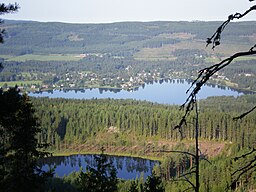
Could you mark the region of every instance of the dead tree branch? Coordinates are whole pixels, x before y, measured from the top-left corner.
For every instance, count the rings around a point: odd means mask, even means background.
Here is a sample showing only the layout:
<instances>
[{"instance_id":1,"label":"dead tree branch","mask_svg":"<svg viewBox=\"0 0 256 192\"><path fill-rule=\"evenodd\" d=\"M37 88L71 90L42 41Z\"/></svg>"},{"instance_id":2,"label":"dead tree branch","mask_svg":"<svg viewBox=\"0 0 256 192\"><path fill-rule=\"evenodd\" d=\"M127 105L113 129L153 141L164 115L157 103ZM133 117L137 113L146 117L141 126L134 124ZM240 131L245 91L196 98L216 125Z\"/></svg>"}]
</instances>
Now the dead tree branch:
<instances>
[{"instance_id":1,"label":"dead tree branch","mask_svg":"<svg viewBox=\"0 0 256 192\"><path fill-rule=\"evenodd\" d=\"M231 174L232 177L236 175L238 172L239 174L234 178L236 179L232 179L232 181L231 186L238 182L238 181L241 177L243 175L252 169L255 169L256 163L256 157L253 158L255 159L253 159L244 166L241 168L237 170Z\"/></svg>"},{"instance_id":2,"label":"dead tree branch","mask_svg":"<svg viewBox=\"0 0 256 192\"><path fill-rule=\"evenodd\" d=\"M206 47L207 46L210 44L212 44L212 48L213 50L216 46L220 45L221 34L225 28L232 20L236 19L240 19L247 15L248 14L252 11L256 10L256 5L255 5L251 7L243 13L236 13L228 16L228 19L219 26L216 31L211 37L207 39L207 43ZM249 0L251 1L253 0Z\"/></svg>"},{"instance_id":3,"label":"dead tree branch","mask_svg":"<svg viewBox=\"0 0 256 192\"><path fill-rule=\"evenodd\" d=\"M254 147L250 152L247 153L240 156L234 158L235 161L240 160L238 159L244 158L251 154L255 152L256 150Z\"/></svg>"},{"instance_id":4,"label":"dead tree branch","mask_svg":"<svg viewBox=\"0 0 256 192\"><path fill-rule=\"evenodd\" d=\"M255 163L256 159L256 157L253 158L255 159L253 159L243 167L239 169L238 169L230 175L232 176L236 175L235 174L244 170L246 170L254 167L254 165L252 166L253 163Z\"/></svg>"},{"instance_id":5,"label":"dead tree branch","mask_svg":"<svg viewBox=\"0 0 256 192\"><path fill-rule=\"evenodd\" d=\"M185 102L180 106L185 111L178 125L175 126L174 129L178 129L181 135L181 139L183 139L183 133L182 129L183 125L186 125L186 120L195 107L196 109L197 120L196 125L196 130L198 127L198 115L196 97L203 85L205 85L212 76L219 71L232 63L235 59L239 57L255 55L256 53L256 43L247 51L242 52L238 52L216 64L205 68L199 71L196 79L192 82L191 86L185 93L189 94ZM242 18L251 12L256 10L256 4L247 10L243 13L236 13L228 16L228 19L219 26L214 34L206 40L207 46L212 43L212 49L219 45L220 45L221 35L224 30L229 23L233 20ZM256 166L256 156L251 161L241 168L232 173L232 177L238 174L231 184L235 184L242 175ZM193 154L193 157L195 157L197 167L196 168L196 184L190 183L193 188L197 191L199 191L199 171L198 140L196 143L196 154ZM256 106L249 111L233 119L240 119L247 115L256 109ZM255 151L254 151L244 155L246 156L250 155ZM198 139L197 131L195 138ZM242 157L238 157L238 159L240 158ZM248 0L253 1L255 0Z\"/></svg>"},{"instance_id":6,"label":"dead tree branch","mask_svg":"<svg viewBox=\"0 0 256 192\"><path fill-rule=\"evenodd\" d=\"M256 109L256 107L255 105L252 109L244 113L239 116L233 118L233 120L238 120L243 118Z\"/></svg>"},{"instance_id":7,"label":"dead tree branch","mask_svg":"<svg viewBox=\"0 0 256 192\"><path fill-rule=\"evenodd\" d=\"M192 153L185 151L171 150L158 150L153 152L158 152L171 153L177 153L189 155L193 157L194 157L196 156Z\"/></svg>"},{"instance_id":8,"label":"dead tree branch","mask_svg":"<svg viewBox=\"0 0 256 192\"><path fill-rule=\"evenodd\" d=\"M239 57L254 55L256 54L256 44L252 47L251 47L249 51L235 53L235 54L223 60L219 63L206 68L202 69L197 73L199 73L197 79L192 82L192 84L186 93L190 93L185 102L181 107L181 108L185 108L185 113L182 118L179 124L175 127L173 128L177 129L178 128L181 132L181 129L182 125L186 123L186 119L187 117L194 108L195 103L196 99L196 95L198 94L201 89L214 74L230 64L233 60ZM256 107L256 106L251 110L249 111L253 111Z\"/></svg>"},{"instance_id":9,"label":"dead tree branch","mask_svg":"<svg viewBox=\"0 0 256 192\"><path fill-rule=\"evenodd\" d=\"M182 132L182 128L181 128L183 124L186 124L186 118L193 109L194 107L195 101L195 97L198 93L203 85L218 71L219 71L230 64L233 60L239 57L246 56L255 55L256 53L256 43L255 45L251 47L248 51L235 53L235 54L225 59L219 63L203 69L199 71L196 80L194 80L191 86L187 91L186 93L189 93L192 88L194 88L193 89L187 98L185 102L181 107L181 108L185 108L186 107L185 113L180 122L177 126L174 127L174 129L178 129L181 134L181 138L183 138ZM228 16L228 19L221 24L217 29L215 33L209 38L207 38L207 42L206 40L207 46L211 43L213 49L220 44L221 35L226 26L233 20L236 19L240 19L242 18L251 12L256 10L256 5L254 5L247 10L243 13L236 13ZM241 115L241 118L242 117L249 113L245 113L245 115ZM253 1L255 0L251 0L249 1Z\"/></svg>"},{"instance_id":10,"label":"dead tree branch","mask_svg":"<svg viewBox=\"0 0 256 192\"><path fill-rule=\"evenodd\" d=\"M234 177L236 178L232 180L232 182L231 186L235 185L236 181L237 183L239 179L240 179L242 175L254 168L255 168L256 164L256 157L255 155L252 159L243 166L238 169L231 174L232 177ZM256 150L254 147L252 150L247 153L244 154L240 156L234 158L234 161L237 161L241 159L249 158L251 157L248 157L256 152Z\"/></svg>"},{"instance_id":11,"label":"dead tree branch","mask_svg":"<svg viewBox=\"0 0 256 192\"><path fill-rule=\"evenodd\" d=\"M193 189L193 187L190 187L186 189L182 192L190 191L188 190Z\"/></svg>"}]
</instances>

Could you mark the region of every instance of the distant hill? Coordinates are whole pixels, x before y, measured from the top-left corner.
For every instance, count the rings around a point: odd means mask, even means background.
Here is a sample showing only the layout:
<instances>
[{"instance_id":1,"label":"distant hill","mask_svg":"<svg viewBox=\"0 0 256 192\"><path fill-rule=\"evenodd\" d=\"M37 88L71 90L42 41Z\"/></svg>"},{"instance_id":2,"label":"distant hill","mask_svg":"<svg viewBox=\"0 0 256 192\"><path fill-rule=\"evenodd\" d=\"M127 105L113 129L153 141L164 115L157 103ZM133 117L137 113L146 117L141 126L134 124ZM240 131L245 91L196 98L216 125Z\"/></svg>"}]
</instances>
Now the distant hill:
<instances>
[{"instance_id":1,"label":"distant hill","mask_svg":"<svg viewBox=\"0 0 256 192\"><path fill-rule=\"evenodd\" d=\"M212 35L222 22L169 22L165 21L151 22L124 22L104 24L70 24L53 22L48 23L29 21L13 21L7 20L0 27L6 30L5 43L0 45L0 59L4 60L4 69L1 73L0 80L0 86L8 87L17 84L26 87L35 87L39 89L46 87L52 89L57 87L72 88L98 87L127 88L134 88L150 81L169 78L196 78L198 70L216 62L239 51L247 50L256 42L256 22L237 22L229 24L223 33L221 44L213 51L210 46L206 48L206 39ZM212 79L214 83L249 90L256 90L256 76L255 57L244 57L233 65L217 75Z\"/></svg>"},{"instance_id":2,"label":"distant hill","mask_svg":"<svg viewBox=\"0 0 256 192\"><path fill-rule=\"evenodd\" d=\"M165 22L125 22L105 24L77 24L55 23L47 23L28 21L10 21L8 20L0 27L6 29L7 34L5 40L5 44L0 46L0 53L8 55L41 54L77 54L90 52L105 53L120 56L134 55L140 52L145 52L145 49L160 48L165 48L169 45L177 45L178 48L186 48L186 44L196 42L195 48L198 49L198 43L206 40L216 29L220 24L220 22ZM252 43L256 36L256 22L237 22L228 26L222 37L224 43L244 45ZM204 49L205 45L199 48Z\"/></svg>"}]
</instances>

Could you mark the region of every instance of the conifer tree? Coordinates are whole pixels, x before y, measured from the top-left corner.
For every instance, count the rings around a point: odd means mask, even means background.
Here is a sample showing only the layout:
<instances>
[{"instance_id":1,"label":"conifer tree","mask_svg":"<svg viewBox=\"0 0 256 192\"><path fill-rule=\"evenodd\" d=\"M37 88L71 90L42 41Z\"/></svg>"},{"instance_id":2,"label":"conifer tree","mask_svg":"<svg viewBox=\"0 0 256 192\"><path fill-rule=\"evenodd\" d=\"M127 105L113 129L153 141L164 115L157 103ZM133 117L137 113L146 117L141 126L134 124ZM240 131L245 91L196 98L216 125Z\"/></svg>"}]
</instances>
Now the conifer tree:
<instances>
[{"instance_id":1,"label":"conifer tree","mask_svg":"<svg viewBox=\"0 0 256 192\"><path fill-rule=\"evenodd\" d=\"M146 181L144 185L144 190L142 191L147 192L164 192L165 190L162 182L161 177L157 176L153 171L152 176L148 176Z\"/></svg>"},{"instance_id":2,"label":"conifer tree","mask_svg":"<svg viewBox=\"0 0 256 192\"><path fill-rule=\"evenodd\" d=\"M39 191L44 179L48 176L52 176L52 172L43 172L37 165L38 159L50 154L39 149L45 147L43 144L39 145L37 141L36 136L40 131L39 125L35 116L33 107L27 95L21 95L16 87L4 92L5 91L0 90L0 129L1 133L0 137L1 147L0 165L1 169L0 191Z\"/></svg>"},{"instance_id":3,"label":"conifer tree","mask_svg":"<svg viewBox=\"0 0 256 192\"><path fill-rule=\"evenodd\" d=\"M0 4L0 15L2 15L15 12L19 9L19 7L17 3L13 4L5 5L7 4L1 3ZM5 31L4 29L0 29L0 43L3 43L4 41L4 37ZM0 72L3 67L1 63L0 64ZM0 18L0 24L4 22L1 19Z\"/></svg>"},{"instance_id":4,"label":"conifer tree","mask_svg":"<svg viewBox=\"0 0 256 192\"><path fill-rule=\"evenodd\" d=\"M87 166L85 172L81 172L79 177L78 180L78 184L80 188L81 191L86 192L113 192L117 191L117 185L118 181L117 179L116 170L112 163L113 162L108 162L106 155L104 155L104 150L102 147L102 152L99 156L95 156L95 164L96 162L95 168L92 166Z\"/></svg>"}]
</instances>

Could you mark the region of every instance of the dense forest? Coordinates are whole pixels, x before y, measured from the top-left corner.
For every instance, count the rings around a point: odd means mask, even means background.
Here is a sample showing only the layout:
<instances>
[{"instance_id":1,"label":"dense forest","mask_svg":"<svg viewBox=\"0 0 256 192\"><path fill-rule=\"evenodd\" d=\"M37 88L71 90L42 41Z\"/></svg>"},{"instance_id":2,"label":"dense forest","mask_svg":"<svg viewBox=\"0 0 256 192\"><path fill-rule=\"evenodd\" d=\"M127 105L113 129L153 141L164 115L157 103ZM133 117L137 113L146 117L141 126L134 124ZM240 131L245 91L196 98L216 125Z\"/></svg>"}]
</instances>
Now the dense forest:
<instances>
[{"instance_id":1,"label":"dense forest","mask_svg":"<svg viewBox=\"0 0 256 192\"><path fill-rule=\"evenodd\" d=\"M89 142L92 137L94 142L96 137L102 133L112 133L113 136L104 138L99 145L107 145L121 146L125 145L132 146L133 139L126 137L121 137L125 134L134 134L134 136L147 138L155 137L168 140L178 141L180 136L178 132L172 129L180 120L182 113L177 106L163 105L146 102L131 100L98 99L88 100L52 99L46 98L37 98L32 100L35 106L37 114L41 121L41 126L45 129L45 133L39 137L40 141L52 143L55 148L60 149L65 143L69 146L72 144L81 144ZM249 107L255 103L255 95L246 95L237 98L231 97L213 97L200 101L200 114L199 119L200 135L200 139L227 141L236 143L240 143L242 148L247 148L253 146L255 135L255 119L253 114L240 121L233 121L232 118L238 115L242 111L246 111ZM184 131L187 139L193 139L194 129L193 117L187 121L191 122Z\"/></svg>"},{"instance_id":2,"label":"dense forest","mask_svg":"<svg viewBox=\"0 0 256 192\"><path fill-rule=\"evenodd\" d=\"M109 87L129 89L139 86L149 81L170 78L185 78L194 79L199 69L210 65L228 56L232 53L244 49L253 42L256 32L255 22L241 22L229 25L223 36L224 40L220 49L213 51L210 48L206 49L204 42L208 36L221 22L130 22L103 24L79 24L49 23L14 21L7 21L1 26L8 31L4 45L0 45L1 57L4 68L1 73L0 86L5 88L17 85L26 90L41 90L67 88ZM254 73L255 69L253 57L245 57L236 61L234 65L216 75L211 81L215 83L247 90L255 91L255 82Z\"/></svg>"},{"instance_id":3,"label":"dense forest","mask_svg":"<svg viewBox=\"0 0 256 192\"><path fill-rule=\"evenodd\" d=\"M47 98L33 98L32 100L35 106L37 116L40 117L41 125L44 131L38 135L38 140L43 143L47 142L53 145L49 148L55 152L78 152L99 151L103 145L108 153L117 153L121 151L131 155L150 156L158 156L162 158L161 166L155 168L155 173L161 176L165 184L166 191L177 191L187 187L187 183L170 181L180 175L191 166L191 158L185 155L154 152L161 149L184 150L193 151L193 143L195 120L193 114L189 120L190 123L184 128L185 138L180 142L180 133L172 128L179 122L183 112L179 110L179 106L165 105L141 101L129 100L96 99L90 100L51 99ZM227 188L231 178L230 173L240 164L236 162L231 166L230 163L233 158L245 151L252 149L255 144L255 113L249 115L243 119L235 122L232 117L235 117L255 103L255 95L244 95L239 97L211 97L205 100L200 100L200 109L199 120L201 151L203 156L207 157L211 162L202 161L201 166L201 190L206 192L208 187L212 191L223 191ZM78 173L62 178L68 183L75 188L72 182L78 177ZM254 181L251 175L245 179L245 186L253 187ZM119 185L121 191L131 185L130 181L122 181ZM53 180L49 187L55 185ZM215 174L214 178L210 173Z\"/></svg>"}]
</instances>

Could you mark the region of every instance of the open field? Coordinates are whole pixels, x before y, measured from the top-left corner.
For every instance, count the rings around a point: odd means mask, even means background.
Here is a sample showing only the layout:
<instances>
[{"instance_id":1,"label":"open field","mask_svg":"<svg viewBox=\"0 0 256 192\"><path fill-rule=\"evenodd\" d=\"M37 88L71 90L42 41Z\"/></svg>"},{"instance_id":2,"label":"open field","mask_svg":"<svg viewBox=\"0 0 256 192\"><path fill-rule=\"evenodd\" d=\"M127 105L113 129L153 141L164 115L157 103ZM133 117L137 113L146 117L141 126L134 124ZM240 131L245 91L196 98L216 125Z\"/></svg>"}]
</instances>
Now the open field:
<instances>
[{"instance_id":1,"label":"open field","mask_svg":"<svg viewBox=\"0 0 256 192\"><path fill-rule=\"evenodd\" d=\"M232 55L237 52L241 51L245 51L249 49L248 45L239 44L222 44L214 50L211 49L211 47L206 47L206 42L202 40L187 40L171 45L165 45L159 48L143 48L133 56L135 59L144 60L173 60L177 59L172 54L175 50L184 49L192 49L190 50L196 49L204 51L208 54L213 55L220 54L223 56L227 57ZM210 58L205 60L207 61L205 62L215 62L219 60ZM251 57L244 57L240 59L243 60L249 60L253 58Z\"/></svg>"},{"instance_id":2,"label":"open field","mask_svg":"<svg viewBox=\"0 0 256 192\"><path fill-rule=\"evenodd\" d=\"M220 59L216 57L207 57L206 59L205 57L205 62L210 63L218 63L222 61L224 59L228 57L223 57ZM240 57L233 60L236 61L245 61L252 60L256 60L256 57L252 56L243 56L245 57Z\"/></svg>"},{"instance_id":3,"label":"open field","mask_svg":"<svg viewBox=\"0 0 256 192\"><path fill-rule=\"evenodd\" d=\"M77 61L83 58L78 55L68 54L60 54L46 55L42 55L26 54L27 55L16 56L4 55L0 55L0 57L6 59L7 61L11 61L24 62L29 60L44 61Z\"/></svg>"}]
</instances>

